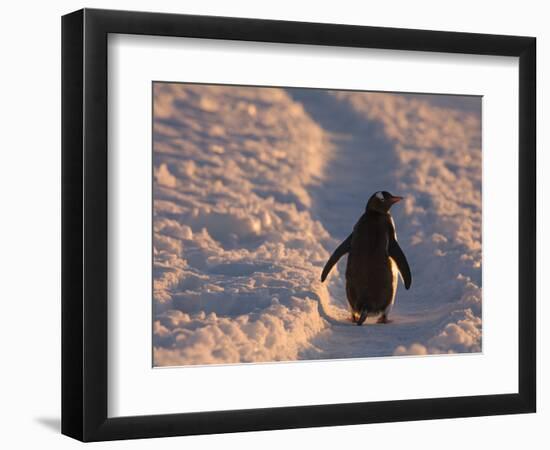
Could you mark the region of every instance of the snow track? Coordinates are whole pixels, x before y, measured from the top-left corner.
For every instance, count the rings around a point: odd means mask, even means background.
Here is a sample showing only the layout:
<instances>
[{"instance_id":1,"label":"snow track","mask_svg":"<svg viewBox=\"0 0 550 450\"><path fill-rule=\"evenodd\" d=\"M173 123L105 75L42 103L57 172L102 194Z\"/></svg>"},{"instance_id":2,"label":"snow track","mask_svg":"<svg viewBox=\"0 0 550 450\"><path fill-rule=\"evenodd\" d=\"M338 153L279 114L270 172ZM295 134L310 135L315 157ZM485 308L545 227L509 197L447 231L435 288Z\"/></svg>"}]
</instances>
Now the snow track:
<instances>
[{"instance_id":1,"label":"snow track","mask_svg":"<svg viewBox=\"0 0 550 450\"><path fill-rule=\"evenodd\" d=\"M318 93L312 92L301 97L309 114L341 144L334 160L328 164L324 183L316 189L317 202L314 207L323 224L337 240L330 251L345 238L362 212L366 200L371 193L384 189L406 197L404 204L395 206L392 212L396 222L398 237L414 272L412 289L407 292L400 282L391 324L374 326L369 318L367 327L333 327L323 331L312 340L313 348L308 348L301 356L305 358L328 358L406 354L472 352L481 351L481 144L479 99L459 98L452 109L441 105L441 97L431 96L340 92ZM344 279L345 262L344 258L339 264L339 274L330 275L328 293L320 293L326 311L339 322L345 319L346 303ZM331 117L326 111L340 111Z\"/></svg>"}]
</instances>

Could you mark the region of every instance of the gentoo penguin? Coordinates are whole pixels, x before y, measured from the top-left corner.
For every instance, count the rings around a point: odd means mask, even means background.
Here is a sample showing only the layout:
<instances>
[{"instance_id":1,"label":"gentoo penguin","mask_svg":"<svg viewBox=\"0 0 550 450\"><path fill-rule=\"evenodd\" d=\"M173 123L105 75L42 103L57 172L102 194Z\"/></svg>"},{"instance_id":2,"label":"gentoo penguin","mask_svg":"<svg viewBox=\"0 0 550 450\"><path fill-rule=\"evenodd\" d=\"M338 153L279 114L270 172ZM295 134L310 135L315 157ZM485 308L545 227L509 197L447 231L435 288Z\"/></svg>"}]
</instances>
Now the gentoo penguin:
<instances>
[{"instance_id":1,"label":"gentoo penguin","mask_svg":"<svg viewBox=\"0 0 550 450\"><path fill-rule=\"evenodd\" d=\"M389 323L388 317L394 302L397 286L397 271L399 271L406 289L410 288L412 279L408 262L397 241L394 222L389 211L394 204L400 201L403 197L395 196L386 191L379 191L372 195L367 204L365 212L354 227L352 233L339 246L330 257L323 270L320 280L323 282L332 268L344 254L349 253L347 262L346 275L346 295L352 311L352 321L361 326L368 316L382 313L377 323Z\"/></svg>"}]
</instances>

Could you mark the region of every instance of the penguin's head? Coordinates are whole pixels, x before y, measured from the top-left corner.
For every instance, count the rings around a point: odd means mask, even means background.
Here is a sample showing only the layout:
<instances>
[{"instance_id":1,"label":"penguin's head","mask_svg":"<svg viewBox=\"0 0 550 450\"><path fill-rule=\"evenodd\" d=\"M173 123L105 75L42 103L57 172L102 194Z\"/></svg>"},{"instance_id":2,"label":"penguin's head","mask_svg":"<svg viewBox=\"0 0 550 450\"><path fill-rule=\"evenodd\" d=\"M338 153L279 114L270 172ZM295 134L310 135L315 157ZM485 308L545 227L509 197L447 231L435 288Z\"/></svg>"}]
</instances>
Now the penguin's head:
<instances>
[{"instance_id":1,"label":"penguin's head","mask_svg":"<svg viewBox=\"0 0 550 450\"><path fill-rule=\"evenodd\" d=\"M386 213L390 210L391 206L403 199L403 197L393 195L386 191L378 191L371 196L366 206L366 211L376 211L382 213Z\"/></svg>"}]
</instances>

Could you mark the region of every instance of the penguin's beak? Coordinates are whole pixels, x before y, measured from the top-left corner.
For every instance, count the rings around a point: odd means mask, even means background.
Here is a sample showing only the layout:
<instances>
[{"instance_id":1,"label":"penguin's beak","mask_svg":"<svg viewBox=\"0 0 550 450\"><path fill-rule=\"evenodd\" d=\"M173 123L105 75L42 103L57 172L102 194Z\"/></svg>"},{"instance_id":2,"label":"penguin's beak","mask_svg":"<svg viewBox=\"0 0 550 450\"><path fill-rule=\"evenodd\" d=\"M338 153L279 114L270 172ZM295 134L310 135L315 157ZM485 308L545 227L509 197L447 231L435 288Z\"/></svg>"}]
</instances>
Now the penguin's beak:
<instances>
[{"instance_id":1,"label":"penguin's beak","mask_svg":"<svg viewBox=\"0 0 550 450\"><path fill-rule=\"evenodd\" d=\"M401 201L402 199L403 201L403 197L399 196L393 196L390 198L390 202L392 205Z\"/></svg>"}]
</instances>

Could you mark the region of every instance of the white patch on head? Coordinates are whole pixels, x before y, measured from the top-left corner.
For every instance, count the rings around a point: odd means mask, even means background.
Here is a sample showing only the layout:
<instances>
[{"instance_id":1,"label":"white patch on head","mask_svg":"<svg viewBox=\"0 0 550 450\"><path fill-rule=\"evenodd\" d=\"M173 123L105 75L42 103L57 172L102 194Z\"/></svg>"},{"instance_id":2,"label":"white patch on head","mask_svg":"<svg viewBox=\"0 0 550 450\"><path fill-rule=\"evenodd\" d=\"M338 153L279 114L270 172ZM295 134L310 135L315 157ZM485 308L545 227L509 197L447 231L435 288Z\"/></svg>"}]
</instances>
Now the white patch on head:
<instances>
[{"instance_id":1,"label":"white patch on head","mask_svg":"<svg viewBox=\"0 0 550 450\"><path fill-rule=\"evenodd\" d=\"M384 196L383 196L382 192L378 191L375 195L378 199L383 200L384 200Z\"/></svg>"}]
</instances>

